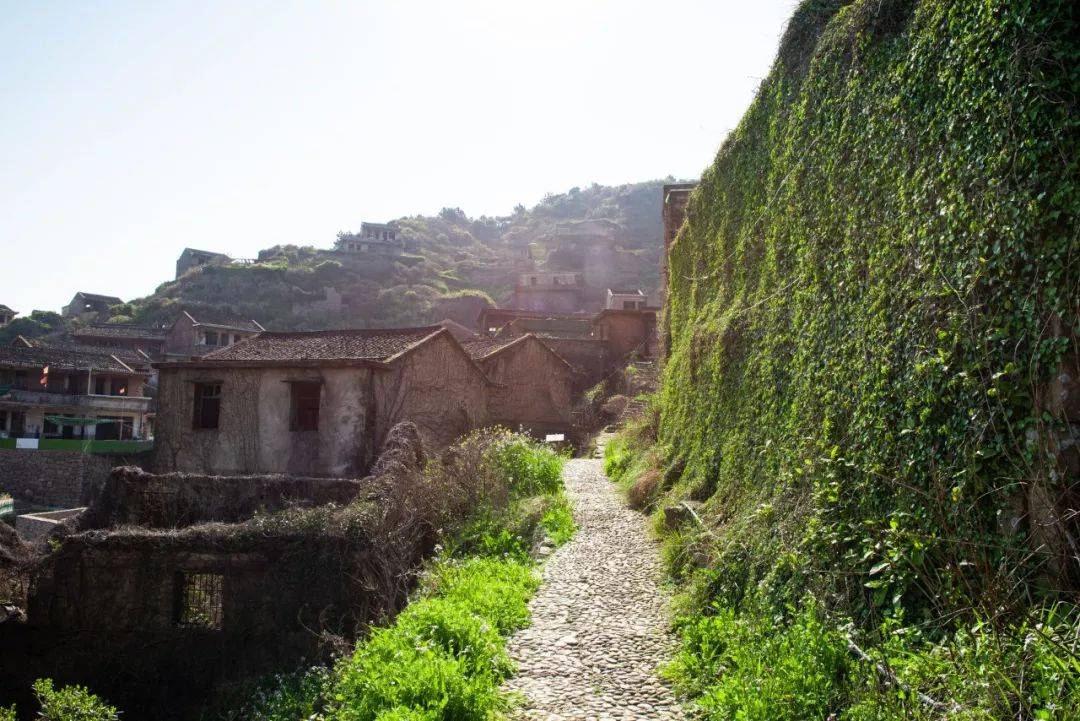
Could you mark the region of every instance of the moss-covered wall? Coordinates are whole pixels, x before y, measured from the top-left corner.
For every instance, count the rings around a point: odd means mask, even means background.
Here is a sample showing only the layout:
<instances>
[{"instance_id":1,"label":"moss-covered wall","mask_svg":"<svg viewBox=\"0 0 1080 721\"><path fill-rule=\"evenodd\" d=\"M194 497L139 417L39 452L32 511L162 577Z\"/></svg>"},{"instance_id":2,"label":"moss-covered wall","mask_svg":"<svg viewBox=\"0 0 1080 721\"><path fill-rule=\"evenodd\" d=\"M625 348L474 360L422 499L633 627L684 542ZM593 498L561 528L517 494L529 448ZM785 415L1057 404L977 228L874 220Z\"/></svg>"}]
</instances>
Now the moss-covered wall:
<instances>
[{"instance_id":1,"label":"moss-covered wall","mask_svg":"<svg viewBox=\"0 0 1080 721\"><path fill-rule=\"evenodd\" d=\"M725 554L743 562L719 565L716 583L734 592L764 578L777 590L810 587L852 600L856 609L898 605L943 611L956 606L1021 603L1025 597L1077 584L1076 560L1063 533L1078 530L1062 516L1076 506L1076 473L1049 447L1068 436L1067 420L1044 396L1049 382L1063 373L1076 379L1078 155L1078 9L1069 0L857 0L806 0L791 21L775 65L738 128L728 137L691 200L689 215L671 250L668 324L674 341L663 379L660 442L669 485L702 499L729 531ZM1054 541L1035 538L1044 526L1031 520L1036 510L1057 529Z\"/></svg>"}]
</instances>

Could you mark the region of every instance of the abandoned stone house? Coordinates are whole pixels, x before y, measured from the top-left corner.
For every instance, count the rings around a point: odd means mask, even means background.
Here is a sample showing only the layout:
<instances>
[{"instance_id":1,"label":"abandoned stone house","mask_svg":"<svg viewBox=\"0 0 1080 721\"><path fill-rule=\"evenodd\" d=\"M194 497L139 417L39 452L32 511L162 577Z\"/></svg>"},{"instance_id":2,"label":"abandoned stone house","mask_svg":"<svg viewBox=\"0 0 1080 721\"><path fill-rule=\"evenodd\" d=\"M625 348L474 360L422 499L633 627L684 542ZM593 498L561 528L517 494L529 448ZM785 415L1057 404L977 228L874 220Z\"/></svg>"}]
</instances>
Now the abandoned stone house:
<instances>
[{"instance_id":1,"label":"abandoned stone house","mask_svg":"<svg viewBox=\"0 0 1080 721\"><path fill-rule=\"evenodd\" d=\"M190 248L184 248L176 263L176 273L175 278L179 278L193 268L214 264L223 265L229 264L232 260L228 255L221 253Z\"/></svg>"},{"instance_id":2,"label":"abandoned stone house","mask_svg":"<svg viewBox=\"0 0 1080 721\"><path fill-rule=\"evenodd\" d=\"M360 233L339 236L339 250L350 253L365 253L396 256L404 254L404 244L398 240L398 229L396 223L383 223L362 222Z\"/></svg>"},{"instance_id":3,"label":"abandoned stone house","mask_svg":"<svg viewBox=\"0 0 1080 721\"><path fill-rule=\"evenodd\" d=\"M155 468L166 472L175 470L227 474L266 473L301 473L320 476L350 476L364 473L374 459L390 427L404 419L415 422L426 444L438 448L486 422L486 396L490 380L447 330L434 326L423 328L264 333L195 360L154 364L159 372L159 408L156 425Z\"/></svg>"},{"instance_id":4,"label":"abandoned stone house","mask_svg":"<svg viewBox=\"0 0 1080 721\"><path fill-rule=\"evenodd\" d=\"M184 310L169 327L165 334L164 353L167 358L178 359L197 358L255 335L265 330L257 321L226 312L205 310Z\"/></svg>"},{"instance_id":5,"label":"abandoned stone house","mask_svg":"<svg viewBox=\"0 0 1080 721\"><path fill-rule=\"evenodd\" d=\"M110 307L122 304L122 300L117 297L79 291L73 297L69 304L63 307L61 314L64 318L86 320L107 320L110 314Z\"/></svg>"},{"instance_id":6,"label":"abandoned stone house","mask_svg":"<svg viewBox=\"0 0 1080 721\"><path fill-rule=\"evenodd\" d=\"M552 313L572 313L582 308L582 299L583 285L581 275L573 272L538 272L520 273L514 288L513 304L515 309Z\"/></svg>"},{"instance_id":7,"label":"abandoned stone house","mask_svg":"<svg viewBox=\"0 0 1080 721\"><path fill-rule=\"evenodd\" d=\"M568 432L572 423L571 411L575 372L572 366L534 335L526 334L516 338L490 338L467 340L463 343L464 348L478 363L495 385L489 390L487 410L490 423L502 425L515 430L522 429L534 434Z\"/></svg>"},{"instance_id":8,"label":"abandoned stone house","mask_svg":"<svg viewBox=\"0 0 1080 721\"><path fill-rule=\"evenodd\" d=\"M12 345L0 346L0 437L31 440L50 439L78 439L123 440L144 438L148 432L147 420L152 408L152 400L144 393L151 371L148 358L133 353L85 346L32 341L19 337Z\"/></svg>"},{"instance_id":9,"label":"abandoned stone house","mask_svg":"<svg viewBox=\"0 0 1080 721\"><path fill-rule=\"evenodd\" d=\"M154 359L163 357L166 340L166 329L160 327L140 326L125 324L94 323L72 331L70 336L77 343L90 346L121 349L134 352L141 352Z\"/></svg>"},{"instance_id":10,"label":"abandoned stone house","mask_svg":"<svg viewBox=\"0 0 1080 721\"><path fill-rule=\"evenodd\" d=\"M14 319L18 312L5 305L0 304L0 328L7 326Z\"/></svg>"}]
</instances>

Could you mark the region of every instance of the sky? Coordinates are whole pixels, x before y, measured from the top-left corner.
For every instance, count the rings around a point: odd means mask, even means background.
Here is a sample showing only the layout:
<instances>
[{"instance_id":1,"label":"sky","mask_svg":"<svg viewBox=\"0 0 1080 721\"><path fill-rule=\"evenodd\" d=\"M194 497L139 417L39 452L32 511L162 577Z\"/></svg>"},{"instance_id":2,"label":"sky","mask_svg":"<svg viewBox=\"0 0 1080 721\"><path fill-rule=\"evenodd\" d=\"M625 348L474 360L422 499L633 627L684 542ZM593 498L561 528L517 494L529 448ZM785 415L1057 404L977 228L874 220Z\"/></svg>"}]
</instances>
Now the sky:
<instances>
[{"instance_id":1,"label":"sky","mask_svg":"<svg viewBox=\"0 0 1080 721\"><path fill-rule=\"evenodd\" d=\"M26 314L32 309L58 310L79 290L135 299L174 277L176 257L188 246L246 258L280 242L330 247L338 230L358 230L361 220L380 221L460 206L469 216L500 215L576 186L697 177L739 120L768 71L795 0L543 0L399 0L271 2L0 0L0 268L0 302Z\"/></svg>"}]
</instances>

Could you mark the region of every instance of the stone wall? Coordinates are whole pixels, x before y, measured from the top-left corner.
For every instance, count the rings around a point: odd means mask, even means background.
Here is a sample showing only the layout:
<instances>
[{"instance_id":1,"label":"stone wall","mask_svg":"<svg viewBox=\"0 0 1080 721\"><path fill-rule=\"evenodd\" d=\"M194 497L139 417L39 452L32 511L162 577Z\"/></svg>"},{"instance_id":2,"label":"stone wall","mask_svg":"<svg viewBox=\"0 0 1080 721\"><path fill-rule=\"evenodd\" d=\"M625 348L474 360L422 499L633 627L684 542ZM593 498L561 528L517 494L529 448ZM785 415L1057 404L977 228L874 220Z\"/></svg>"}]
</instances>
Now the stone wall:
<instances>
[{"instance_id":1,"label":"stone wall","mask_svg":"<svg viewBox=\"0 0 1080 721\"><path fill-rule=\"evenodd\" d=\"M109 454L87 454L71 451L57 451L0 449L0 488L16 497L42 505L69 508L82 505L92 484L105 482L111 470L116 465L145 465L149 459L147 454L124 456Z\"/></svg>"}]
</instances>

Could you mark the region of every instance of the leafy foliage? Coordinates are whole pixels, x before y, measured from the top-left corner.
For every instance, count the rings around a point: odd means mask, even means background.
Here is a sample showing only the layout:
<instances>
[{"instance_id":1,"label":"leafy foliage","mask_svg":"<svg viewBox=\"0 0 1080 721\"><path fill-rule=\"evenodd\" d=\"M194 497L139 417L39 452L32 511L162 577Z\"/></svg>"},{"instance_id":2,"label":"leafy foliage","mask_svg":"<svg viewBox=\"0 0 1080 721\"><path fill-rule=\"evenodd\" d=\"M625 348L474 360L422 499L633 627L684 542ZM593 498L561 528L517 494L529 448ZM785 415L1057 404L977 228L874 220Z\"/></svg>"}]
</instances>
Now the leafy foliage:
<instances>
[{"instance_id":1,"label":"leafy foliage","mask_svg":"<svg viewBox=\"0 0 1080 721\"><path fill-rule=\"evenodd\" d=\"M117 710L101 700L81 686L66 686L56 690L51 679L39 679L34 684L34 692L40 706L39 717L43 721L116 721L120 718Z\"/></svg>"},{"instance_id":2,"label":"leafy foliage","mask_svg":"<svg viewBox=\"0 0 1080 721\"><path fill-rule=\"evenodd\" d=\"M687 219L672 248L666 324L673 340L660 397L659 439L648 461L640 444L610 447L609 470L633 483L645 467L654 469L668 498L705 500L706 533L692 524L669 533L664 548L671 570L689 585L688 617L714 614L725 620L702 622L710 634L768 647L810 623L806 598L815 598L826 629L841 627L911 683L961 705L968 717L1068 718L1078 691L1074 611L1061 607L1047 629L1050 663L1031 651L1030 624L1042 623L1048 606L1077 588L1080 572L1064 538L1076 539L1075 470L1058 463L1053 450L1067 423L1046 390L1064 362L1075 365L1077 318L1078 159L1071 142L1078 136L1077 7L1065 1L807 0L794 13L771 75L692 196ZM754 713L749 695L763 693L780 705L787 692L766 666L733 655L727 672L696 689L715 719ZM885 704L879 683L848 681L840 694L827 673L814 694L863 719L925 714L928 704L909 698ZM708 674L707 666L684 665L687 674ZM703 648L688 622L688 643Z\"/></svg>"}]
</instances>

